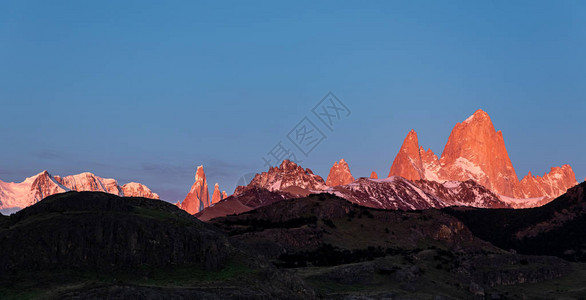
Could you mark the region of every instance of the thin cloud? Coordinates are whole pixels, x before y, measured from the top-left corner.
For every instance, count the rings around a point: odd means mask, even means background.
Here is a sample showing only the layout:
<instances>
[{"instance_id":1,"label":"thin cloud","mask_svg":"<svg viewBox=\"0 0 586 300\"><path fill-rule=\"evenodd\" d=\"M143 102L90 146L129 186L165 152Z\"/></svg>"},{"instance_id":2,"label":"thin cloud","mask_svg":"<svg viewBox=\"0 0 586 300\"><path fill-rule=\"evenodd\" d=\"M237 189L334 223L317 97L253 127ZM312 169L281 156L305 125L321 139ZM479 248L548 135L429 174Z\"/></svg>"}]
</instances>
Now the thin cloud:
<instances>
[{"instance_id":1,"label":"thin cloud","mask_svg":"<svg viewBox=\"0 0 586 300\"><path fill-rule=\"evenodd\" d=\"M61 160L65 158L65 154L64 156L62 153L52 150L44 150L34 153L34 154L37 158L45 160Z\"/></svg>"}]
</instances>

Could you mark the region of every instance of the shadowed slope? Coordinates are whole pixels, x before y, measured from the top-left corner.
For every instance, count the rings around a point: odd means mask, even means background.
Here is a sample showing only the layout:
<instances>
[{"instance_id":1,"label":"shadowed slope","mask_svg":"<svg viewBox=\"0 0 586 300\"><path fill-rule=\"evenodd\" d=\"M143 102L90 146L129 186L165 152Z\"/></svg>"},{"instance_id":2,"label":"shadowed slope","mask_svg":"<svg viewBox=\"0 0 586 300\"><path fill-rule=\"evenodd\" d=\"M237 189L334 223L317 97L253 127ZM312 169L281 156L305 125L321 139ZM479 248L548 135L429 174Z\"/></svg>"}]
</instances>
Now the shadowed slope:
<instances>
[{"instance_id":1,"label":"shadowed slope","mask_svg":"<svg viewBox=\"0 0 586 300\"><path fill-rule=\"evenodd\" d=\"M498 210L458 208L445 210L446 212L455 216L468 226L475 235L505 249L515 249L522 253L555 255L569 260L586 261L586 205L586 183L582 183L570 189L567 193L557 198L551 202L541 207L517 210L507 209Z\"/></svg>"},{"instance_id":2,"label":"shadowed slope","mask_svg":"<svg viewBox=\"0 0 586 300\"><path fill-rule=\"evenodd\" d=\"M6 271L13 270L33 270L54 267L64 267L110 269L131 267L142 264L161 266L176 264L188 264L210 269L215 269L224 265L229 249L226 238L214 229L172 205L163 201L143 198L123 198L110 194L98 192L69 192L48 197L44 200L11 216L7 225L0 232L0 240L4 241L0 251L0 268Z\"/></svg>"},{"instance_id":3,"label":"shadowed slope","mask_svg":"<svg viewBox=\"0 0 586 300\"><path fill-rule=\"evenodd\" d=\"M496 294L503 299L505 293L504 286L514 286L527 282L541 283L561 278L572 271L569 264L559 258L520 255L502 250L476 237L456 218L439 210L405 211L376 209L357 205L331 194L314 194L304 198L283 200L242 214L217 218L210 222L226 231L229 235L273 261L278 267L295 271L327 299L384 299L433 299L439 295L446 299L471 299L476 295ZM509 296L516 300L528 291L515 286ZM573 284L572 289L580 288L582 284Z\"/></svg>"},{"instance_id":4,"label":"shadowed slope","mask_svg":"<svg viewBox=\"0 0 586 300\"><path fill-rule=\"evenodd\" d=\"M173 205L163 201L143 198L123 198L110 194L98 192L70 192L51 196L9 217L0 218L0 298L43 296L58 299L70 298L77 299L157 299L164 298L187 299L289 299L290 295L300 293L303 297L312 298L312 292L304 287L296 277L285 274L232 244L225 234Z\"/></svg>"}]
</instances>

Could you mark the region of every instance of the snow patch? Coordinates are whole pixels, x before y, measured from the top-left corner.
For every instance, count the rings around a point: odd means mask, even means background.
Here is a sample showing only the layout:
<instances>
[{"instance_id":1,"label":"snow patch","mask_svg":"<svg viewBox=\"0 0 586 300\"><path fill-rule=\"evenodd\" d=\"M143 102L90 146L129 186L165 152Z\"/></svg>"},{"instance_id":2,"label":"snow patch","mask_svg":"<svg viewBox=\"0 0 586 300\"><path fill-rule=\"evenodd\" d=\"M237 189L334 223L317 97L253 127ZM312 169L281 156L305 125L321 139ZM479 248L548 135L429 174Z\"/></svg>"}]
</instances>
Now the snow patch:
<instances>
[{"instance_id":1,"label":"snow patch","mask_svg":"<svg viewBox=\"0 0 586 300\"><path fill-rule=\"evenodd\" d=\"M402 177L398 176L390 176L390 177L379 179L366 178L367 180L375 182L389 182L387 183L398 181L403 179Z\"/></svg>"},{"instance_id":2,"label":"snow patch","mask_svg":"<svg viewBox=\"0 0 586 300\"><path fill-rule=\"evenodd\" d=\"M474 178L478 178L486 176L484 172L481 168L465 158L461 157L460 157L456 159L455 164L456 166L472 175L473 175L477 176Z\"/></svg>"},{"instance_id":3,"label":"snow patch","mask_svg":"<svg viewBox=\"0 0 586 300\"><path fill-rule=\"evenodd\" d=\"M474 114L470 116L465 120L464 119L463 123L468 123L472 121L474 117Z\"/></svg>"},{"instance_id":4,"label":"snow patch","mask_svg":"<svg viewBox=\"0 0 586 300\"><path fill-rule=\"evenodd\" d=\"M445 181L447 182L443 183L443 186L449 189L453 189L454 188L459 187L461 182L457 181Z\"/></svg>"}]
</instances>

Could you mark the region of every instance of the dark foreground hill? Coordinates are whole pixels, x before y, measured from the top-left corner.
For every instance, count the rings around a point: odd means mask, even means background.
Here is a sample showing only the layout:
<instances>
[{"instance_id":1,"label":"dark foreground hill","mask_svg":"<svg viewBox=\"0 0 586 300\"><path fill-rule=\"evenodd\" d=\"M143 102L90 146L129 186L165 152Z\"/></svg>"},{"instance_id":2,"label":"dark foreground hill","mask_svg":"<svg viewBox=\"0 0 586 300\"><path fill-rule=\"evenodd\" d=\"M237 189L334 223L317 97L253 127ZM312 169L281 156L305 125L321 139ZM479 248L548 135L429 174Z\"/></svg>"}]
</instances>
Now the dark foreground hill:
<instances>
[{"instance_id":1,"label":"dark foreground hill","mask_svg":"<svg viewBox=\"0 0 586 300\"><path fill-rule=\"evenodd\" d=\"M312 297L312 293L297 279L280 271L234 246L222 232L164 201L141 198L123 198L109 194L96 192L69 192L52 196L11 216L0 219L0 299L17 298L134 299L161 299L165 298L194 299L251 299Z\"/></svg>"},{"instance_id":2,"label":"dark foreground hill","mask_svg":"<svg viewBox=\"0 0 586 300\"><path fill-rule=\"evenodd\" d=\"M586 181L566 191L567 193L557 198L551 202L541 207L520 210L506 209L495 210L487 209L474 209L460 208L446 209L445 211L461 220L475 235L504 249L513 249L520 253L542 255L554 255L572 261L586 262Z\"/></svg>"},{"instance_id":3,"label":"dark foreground hill","mask_svg":"<svg viewBox=\"0 0 586 300\"><path fill-rule=\"evenodd\" d=\"M392 211L362 207L332 195L320 194L299 199L285 200L238 215L213 219L211 223L222 229L229 235L265 257L281 268L293 271L315 288L319 295L329 299L343 299L355 297L369 297L375 299L468 299L476 297L483 299L544 299L561 297L578 298L585 294L581 282L586 279L584 266L580 264L571 264L557 257L521 255L498 248L477 237L457 218L440 210L410 211Z\"/></svg>"},{"instance_id":4,"label":"dark foreground hill","mask_svg":"<svg viewBox=\"0 0 586 300\"><path fill-rule=\"evenodd\" d=\"M320 299L583 299L586 295L586 266L582 263L572 262L550 255L529 255L520 250L510 252L507 244L498 244L522 232L537 233L536 237L554 230L562 237L565 230L579 241L569 241L568 237L559 238L560 250L585 241L579 230L567 226L581 219L583 208L583 187L572 191L542 210L451 210L393 211L363 207L329 194L310 195L304 198L279 201L244 213L214 219L205 223L166 202L141 198L121 198L110 194L91 192L72 192L52 196L9 217L0 218L0 299ZM247 199L247 201L272 202L273 198Z\"/></svg>"}]
</instances>

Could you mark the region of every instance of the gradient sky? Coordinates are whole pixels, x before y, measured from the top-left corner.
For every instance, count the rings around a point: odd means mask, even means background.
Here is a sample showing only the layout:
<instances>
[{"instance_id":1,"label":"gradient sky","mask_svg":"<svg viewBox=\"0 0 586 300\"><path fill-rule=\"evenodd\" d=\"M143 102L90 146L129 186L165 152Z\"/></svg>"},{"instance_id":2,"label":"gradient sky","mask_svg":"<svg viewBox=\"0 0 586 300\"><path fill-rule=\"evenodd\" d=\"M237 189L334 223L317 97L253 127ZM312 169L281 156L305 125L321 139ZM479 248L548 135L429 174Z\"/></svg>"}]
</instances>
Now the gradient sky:
<instances>
[{"instance_id":1,"label":"gradient sky","mask_svg":"<svg viewBox=\"0 0 586 300\"><path fill-rule=\"evenodd\" d=\"M130 1L17 1L0 1L0 180L18 182L45 169L54 175L68 175L88 171L123 182L141 181L168 201L182 200L193 182L196 167L203 164L211 189L216 181L231 194L240 175L265 170L261 158L305 116L312 117L311 108L331 90L352 111L350 116L339 121L323 142L301 163L325 178L334 161L345 157L355 177L366 176L373 170L385 177L408 130L417 130L421 145L440 155L453 126L481 108L489 113L497 130L502 129L509 155L520 178L529 171L540 176L554 166L569 163L581 182L586 175L585 139L586 91L586 3L582 1L326 1L206 2Z\"/></svg>"}]
</instances>

